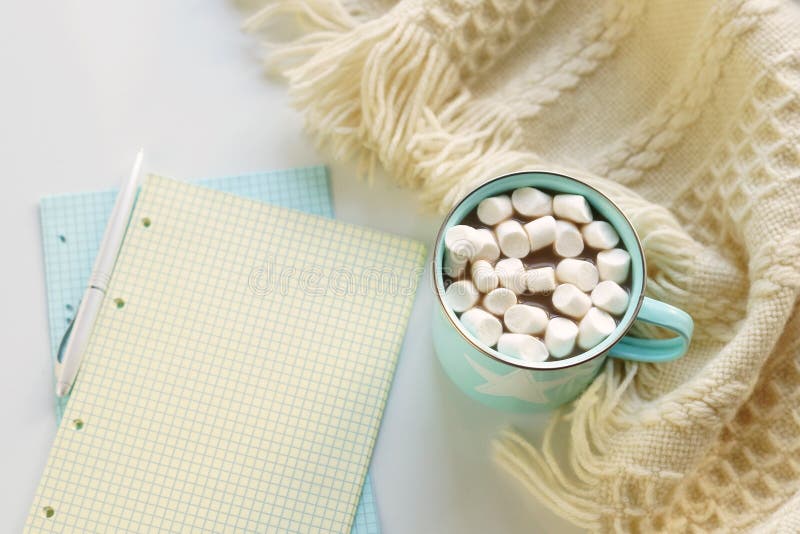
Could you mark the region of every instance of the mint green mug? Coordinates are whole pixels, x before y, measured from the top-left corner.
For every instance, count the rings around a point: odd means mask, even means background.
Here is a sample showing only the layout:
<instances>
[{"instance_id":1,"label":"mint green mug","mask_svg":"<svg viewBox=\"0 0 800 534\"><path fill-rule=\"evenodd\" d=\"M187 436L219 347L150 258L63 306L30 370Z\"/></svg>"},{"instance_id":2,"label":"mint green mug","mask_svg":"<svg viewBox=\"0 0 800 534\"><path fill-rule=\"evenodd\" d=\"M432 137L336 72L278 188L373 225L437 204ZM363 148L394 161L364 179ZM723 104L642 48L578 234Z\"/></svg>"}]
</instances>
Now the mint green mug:
<instances>
[{"instance_id":1,"label":"mint green mug","mask_svg":"<svg viewBox=\"0 0 800 534\"><path fill-rule=\"evenodd\" d=\"M550 409L573 400L592 382L607 357L644 362L665 362L681 357L686 353L693 332L693 321L687 313L673 306L645 296L646 266L642 245L630 221L611 200L594 188L575 178L549 171L530 171L505 175L486 182L471 192L455 206L445 219L436 239L432 264L432 272L438 304L433 316L433 336L436 353L447 375L467 395L493 408L509 411L526 412ZM485 198L509 192L521 187L533 187L561 193L578 194L584 196L595 211L600 214L615 228L631 257L631 287L629 305L614 331L597 346L581 354L562 360L531 363L505 355L483 344L465 330L453 311L445 304L443 272L444 236L447 229L459 223ZM625 335L635 320L657 325L675 333L675 337L664 339L646 339Z\"/></svg>"}]
</instances>

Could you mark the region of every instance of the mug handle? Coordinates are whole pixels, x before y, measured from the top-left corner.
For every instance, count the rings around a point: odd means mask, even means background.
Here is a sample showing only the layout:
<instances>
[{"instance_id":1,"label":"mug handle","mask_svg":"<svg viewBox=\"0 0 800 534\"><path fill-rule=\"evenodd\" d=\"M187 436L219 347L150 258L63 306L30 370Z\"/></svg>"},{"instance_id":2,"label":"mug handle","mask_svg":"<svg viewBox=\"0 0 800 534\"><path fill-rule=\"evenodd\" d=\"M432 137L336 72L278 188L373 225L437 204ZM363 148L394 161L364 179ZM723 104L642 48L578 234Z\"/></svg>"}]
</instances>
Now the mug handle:
<instances>
[{"instance_id":1,"label":"mug handle","mask_svg":"<svg viewBox=\"0 0 800 534\"><path fill-rule=\"evenodd\" d=\"M620 359L643 362L664 362L674 360L684 355L687 351L693 331L693 320L687 313L673 306L660 301L645 297L636 319L668 329L676 333L676 337L664 339L649 339L625 336L609 350L610 356Z\"/></svg>"}]
</instances>

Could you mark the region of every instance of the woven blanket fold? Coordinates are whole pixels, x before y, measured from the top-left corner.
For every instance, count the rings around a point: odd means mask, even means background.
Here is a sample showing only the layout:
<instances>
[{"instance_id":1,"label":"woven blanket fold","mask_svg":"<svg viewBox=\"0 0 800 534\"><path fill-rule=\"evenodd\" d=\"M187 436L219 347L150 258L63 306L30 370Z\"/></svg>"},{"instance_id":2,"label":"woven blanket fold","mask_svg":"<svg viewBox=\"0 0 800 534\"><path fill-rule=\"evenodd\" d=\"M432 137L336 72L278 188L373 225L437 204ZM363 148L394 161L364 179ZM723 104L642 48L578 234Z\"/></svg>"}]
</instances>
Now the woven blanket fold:
<instances>
[{"instance_id":1,"label":"woven blanket fold","mask_svg":"<svg viewBox=\"0 0 800 534\"><path fill-rule=\"evenodd\" d=\"M444 211L477 184L505 172L550 165L573 168L620 204L640 233L648 260L648 295L682 307L696 319L695 337L688 355L670 364L651 365L609 360L602 374L579 399L555 414L541 444L532 445L511 429L496 439L495 459L552 509L580 526L601 531L800 531L800 205L800 8L789 1L549 0L401 0L277 0L254 14L247 23L270 40L291 21L296 34L271 46L266 60L286 77L294 104L303 112L309 131L341 158L357 158L366 175L383 166L398 183L418 189L425 204ZM563 426L570 437L565 461L554 454L554 435Z\"/></svg>"}]
</instances>

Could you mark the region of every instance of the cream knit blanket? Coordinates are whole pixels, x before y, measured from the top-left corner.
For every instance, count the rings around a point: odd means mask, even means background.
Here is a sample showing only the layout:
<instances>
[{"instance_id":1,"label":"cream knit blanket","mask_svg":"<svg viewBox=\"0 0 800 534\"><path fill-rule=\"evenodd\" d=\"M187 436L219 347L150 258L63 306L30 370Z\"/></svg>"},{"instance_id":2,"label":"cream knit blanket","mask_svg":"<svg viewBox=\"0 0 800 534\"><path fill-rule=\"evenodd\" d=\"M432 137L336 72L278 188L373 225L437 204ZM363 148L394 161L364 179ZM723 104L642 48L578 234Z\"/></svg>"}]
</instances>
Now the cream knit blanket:
<instances>
[{"instance_id":1,"label":"cream knit blanket","mask_svg":"<svg viewBox=\"0 0 800 534\"><path fill-rule=\"evenodd\" d=\"M400 183L418 189L425 203L444 211L476 184L502 173L553 162L596 176L590 181L620 203L642 236L648 260L648 294L688 310L697 324L689 355L671 364L647 365L612 361L579 400L555 414L542 445L532 446L512 430L497 438L496 461L520 479L531 493L576 524L596 530L697 532L742 530L800 532L800 316L797 307L800 278L800 9L789 1L629 0L582 1L490 0L281 0L269 3L248 21L271 41L283 40L269 52L269 61L286 75L295 105L305 114L308 129L342 158L357 157L368 175L380 165ZM553 450L555 431L569 433L566 463ZM287 19L298 32L287 38Z\"/></svg>"}]
</instances>

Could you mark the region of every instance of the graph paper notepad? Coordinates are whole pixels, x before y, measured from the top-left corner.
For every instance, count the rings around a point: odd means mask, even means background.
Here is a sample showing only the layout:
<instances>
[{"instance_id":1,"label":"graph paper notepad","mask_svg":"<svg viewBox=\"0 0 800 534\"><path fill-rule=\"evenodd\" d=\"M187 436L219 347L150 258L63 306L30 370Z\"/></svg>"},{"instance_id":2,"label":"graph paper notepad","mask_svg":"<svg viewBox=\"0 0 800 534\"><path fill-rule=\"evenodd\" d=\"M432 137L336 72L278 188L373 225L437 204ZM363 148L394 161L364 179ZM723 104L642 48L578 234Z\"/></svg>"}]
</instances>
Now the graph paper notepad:
<instances>
[{"instance_id":1,"label":"graph paper notepad","mask_svg":"<svg viewBox=\"0 0 800 534\"><path fill-rule=\"evenodd\" d=\"M350 524L410 306L423 249L413 242L155 177L143 187L105 303L29 517L29 530L198 531L253 530L347 530ZM298 273L270 291L264 272ZM384 287L377 274L397 276L398 285ZM344 276L345 284L330 285L334 275Z\"/></svg>"},{"instance_id":2,"label":"graph paper notepad","mask_svg":"<svg viewBox=\"0 0 800 534\"><path fill-rule=\"evenodd\" d=\"M73 193L49 196L42 199L40 211L45 269L52 359L54 363L59 344L84 292L101 239L116 198L116 191ZM326 167L312 166L243 175L199 180L196 184L236 195L332 218L333 210ZM350 534L379 534L381 530L370 475L365 480L352 529ZM59 424L69 397L54 397L56 401L56 419Z\"/></svg>"}]
</instances>

